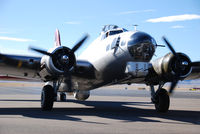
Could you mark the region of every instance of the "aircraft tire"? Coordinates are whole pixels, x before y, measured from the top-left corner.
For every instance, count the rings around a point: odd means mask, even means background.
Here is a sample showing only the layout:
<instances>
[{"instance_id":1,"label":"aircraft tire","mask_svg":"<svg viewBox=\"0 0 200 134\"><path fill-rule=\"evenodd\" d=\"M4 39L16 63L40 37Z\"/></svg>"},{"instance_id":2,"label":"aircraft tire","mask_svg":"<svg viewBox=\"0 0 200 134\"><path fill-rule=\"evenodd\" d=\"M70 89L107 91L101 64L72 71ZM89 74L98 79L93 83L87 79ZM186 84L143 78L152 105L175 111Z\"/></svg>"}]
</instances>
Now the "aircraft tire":
<instances>
[{"instance_id":1,"label":"aircraft tire","mask_svg":"<svg viewBox=\"0 0 200 134\"><path fill-rule=\"evenodd\" d=\"M52 86L51 85L47 85L43 87L41 95L41 109L44 111L48 111L52 110L54 101L54 90Z\"/></svg>"},{"instance_id":2,"label":"aircraft tire","mask_svg":"<svg viewBox=\"0 0 200 134\"><path fill-rule=\"evenodd\" d=\"M157 112L161 112L164 113L168 111L170 103L170 100L167 90L166 90L162 88L163 89L160 89L157 93L156 91L155 102L155 107Z\"/></svg>"},{"instance_id":3,"label":"aircraft tire","mask_svg":"<svg viewBox=\"0 0 200 134\"><path fill-rule=\"evenodd\" d=\"M64 93L60 93L60 101L64 102L65 100L66 102L66 94Z\"/></svg>"}]
</instances>

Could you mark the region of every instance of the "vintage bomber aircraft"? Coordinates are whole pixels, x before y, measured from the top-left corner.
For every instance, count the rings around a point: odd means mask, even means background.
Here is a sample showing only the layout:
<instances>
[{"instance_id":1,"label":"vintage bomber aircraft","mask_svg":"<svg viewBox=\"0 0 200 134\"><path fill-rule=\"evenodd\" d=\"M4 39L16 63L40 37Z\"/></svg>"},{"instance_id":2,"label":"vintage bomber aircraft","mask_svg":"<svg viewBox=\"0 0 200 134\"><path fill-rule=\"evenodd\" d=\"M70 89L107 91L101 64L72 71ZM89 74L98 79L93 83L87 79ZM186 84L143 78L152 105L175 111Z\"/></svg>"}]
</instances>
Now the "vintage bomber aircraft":
<instances>
[{"instance_id":1,"label":"vintage bomber aircraft","mask_svg":"<svg viewBox=\"0 0 200 134\"><path fill-rule=\"evenodd\" d=\"M170 104L169 94L173 91L179 80L200 78L200 62L192 62L186 54L182 53L177 53L165 38L163 36L163 39L171 51L171 52L162 57L152 61L151 60L158 45L153 37L146 33L135 30L136 31L129 31L123 28L120 28L115 25L105 25L99 37L76 59L74 52L80 47L87 38L87 35L82 39L71 49L65 46L61 46L60 35L58 29L56 32L55 47L47 51L35 48L29 48L32 50L45 55L42 57L34 57L0 54L0 66L1 74L4 74L8 76L14 76L32 79L33 80L38 79L44 81L46 83L41 92L41 106L42 110L50 110L53 108L53 104L57 99L57 92L60 92L60 98L63 102L66 98L65 92L70 92L74 93L75 98L79 100L86 100L90 95L90 90L103 86L119 84L144 83L151 87L151 99L154 104L157 111L160 112L167 112ZM167 82L172 82L168 92L162 86ZM154 89L154 85L159 85L156 91Z\"/></svg>"}]
</instances>

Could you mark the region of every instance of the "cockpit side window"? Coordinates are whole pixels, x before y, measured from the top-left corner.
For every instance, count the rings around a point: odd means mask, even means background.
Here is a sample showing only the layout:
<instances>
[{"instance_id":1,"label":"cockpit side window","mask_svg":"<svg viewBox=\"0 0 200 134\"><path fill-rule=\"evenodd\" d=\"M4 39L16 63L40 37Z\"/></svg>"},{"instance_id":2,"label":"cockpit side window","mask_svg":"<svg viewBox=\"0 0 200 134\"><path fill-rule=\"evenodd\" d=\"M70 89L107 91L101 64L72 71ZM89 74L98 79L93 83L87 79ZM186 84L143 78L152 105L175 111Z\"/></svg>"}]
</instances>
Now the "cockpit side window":
<instances>
[{"instance_id":1,"label":"cockpit side window","mask_svg":"<svg viewBox=\"0 0 200 134\"><path fill-rule=\"evenodd\" d=\"M123 40L122 42L121 40L121 46L124 46L126 43L127 42Z\"/></svg>"},{"instance_id":2,"label":"cockpit side window","mask_svg":"<svg viewBox=\"0 0 200 134\"><path fill-rule=\"evenodd\" d=\"M123 32L127 32L128 30L123 28Z\"/></svg>"},{"instance_id":3,"label":"cockpit side window","mask_svg":"<svg viewBox=\"0 0 200 134\"><path fill-rule=\"evenodd\" d=\"M114 49L116 46L117 38L115 38L112 43L111 45L111 49Z\"/></svg>"},{"instance_id":4,"label":"cockpit side window","mask_svg":"<svg viewBox=\"0 0 200 134\"><path fill-rule=\"evenodd\" d=\"M108 31L106 34L106 37L108 37L109 33Z\"/></svg>"},{"instance_id":5,"label":"cockpit side window","mask_svg":"<svg viewBox=\"0 0 200 134\"><path fill-rule=\"evenodd\" d=\"M109 43L106 48L106 51L109 51L110 47Z\"/></svg>"}]
</instances>

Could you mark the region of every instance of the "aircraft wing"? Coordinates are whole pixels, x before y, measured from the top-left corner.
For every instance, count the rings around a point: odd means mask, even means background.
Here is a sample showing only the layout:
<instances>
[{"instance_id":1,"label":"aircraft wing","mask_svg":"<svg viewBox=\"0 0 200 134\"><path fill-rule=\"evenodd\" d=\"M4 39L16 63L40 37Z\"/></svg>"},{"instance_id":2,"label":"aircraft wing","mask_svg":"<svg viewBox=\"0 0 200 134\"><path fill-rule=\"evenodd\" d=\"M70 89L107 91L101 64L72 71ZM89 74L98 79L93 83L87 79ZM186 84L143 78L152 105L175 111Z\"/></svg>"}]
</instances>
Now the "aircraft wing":
<instances>
[{"instance_id":1,"label":"aircraft wing","mask_svg":"<svg viewBox=\"0 0 200 134\"><path fill-rule=\"evenodd\" d=\"M187 77L184 79L187 80L200 79L200 61L196 62L194 62L192 63L196 65L192 67L192 70L191 74Z\"/></svg>"},{"instance_id":2,"label":"aircraft wing","mask_svg":"<svg viewBox=\"0 0 200 134\"><path fill-rule=\"evenodd\" d=\"M40 67L40 62L41 58L40 57L22 56L16 55L12 55L0 54L0 70L1 70L0 74L2 75L15 76L25 78L35 79L39 79L37 72L39 71Z\"/></svg>"},{"instance_id":3,"label":"aircraft wing","mask_svg":"<svg viewBox=\"0 0 200 134\"><path fill-rule=\"evenodd\" d=\"M83 78L90 79L94 79L95 77L95 69L94 67L90 62L82 60L78 60L77 59L76 64L74 71L72 73L73 76Z\"/></svg>"},{"instance_id":4,"label":"aircraft wing","mask_svg":"<svg viewBox=\"0 0 200 134\"><path fill-rule=\"evenodd\" d=\"M41 79L40 76L39 72L40 72L42 66L40 62L41 61L41 57L22 56L16 55L12 55L0 54L0 68L1 72L0 75L8 76L12 76L11 77L8 78L12 78L13 75L14 76L18 78L36 79L40 80ZM76 63L76 65L73 71L72 70L72 75L76 77L87 78L87 79L94 78L95 74L94 68L91 63L87 62L89 61L77 60Z\"/></svg>"}]
</instances>

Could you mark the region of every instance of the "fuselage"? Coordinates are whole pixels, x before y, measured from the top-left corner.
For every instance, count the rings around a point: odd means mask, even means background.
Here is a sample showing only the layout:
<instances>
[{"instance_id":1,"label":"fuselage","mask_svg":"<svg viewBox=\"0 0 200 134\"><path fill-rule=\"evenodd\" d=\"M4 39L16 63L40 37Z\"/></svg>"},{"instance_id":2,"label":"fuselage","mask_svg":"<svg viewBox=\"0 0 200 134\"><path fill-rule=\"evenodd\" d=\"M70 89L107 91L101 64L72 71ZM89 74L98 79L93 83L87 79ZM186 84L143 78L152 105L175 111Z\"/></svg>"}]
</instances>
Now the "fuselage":
<instances>
[{"instance_id":1,"label":"fuselage","mask_svg":"<svg viewBox=\"0 0 200 134\"><path fill-rule=\"evenodd\" d=\"M84 82L86 83L78 83L79 87L80 90L91 89L99 87L105 85L109 85L116 82L120 81L126 77L125 71L127 63L128 62L149 62L151 59L155 51L156 45L156 43L154 39L149 35L143 32L137 31L128 31L121 29L115 29L113 30L105 31L101 33L99 37L89 45L87 49L78 57L78 60L84 60L90 62L94 67L96 71L96 76L95 80L89 80ZM117 31L121 30L121 32Z\"/></svg>"}]
</instances>

